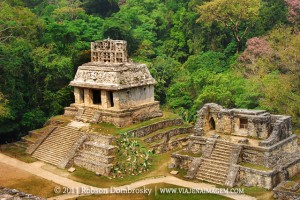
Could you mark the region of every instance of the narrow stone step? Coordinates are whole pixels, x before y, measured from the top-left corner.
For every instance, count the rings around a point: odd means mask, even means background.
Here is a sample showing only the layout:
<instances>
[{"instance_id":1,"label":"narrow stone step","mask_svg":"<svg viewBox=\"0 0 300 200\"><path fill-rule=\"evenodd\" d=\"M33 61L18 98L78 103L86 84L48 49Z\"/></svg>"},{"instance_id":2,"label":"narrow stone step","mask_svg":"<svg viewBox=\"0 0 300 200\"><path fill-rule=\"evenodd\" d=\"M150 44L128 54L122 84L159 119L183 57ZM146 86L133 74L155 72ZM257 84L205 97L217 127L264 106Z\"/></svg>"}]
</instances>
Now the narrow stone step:
<instances>
[{"instance_id":1,"label":"narrow stone step","mask_svg":"<svg viewBox=\"0 0 300 200\"><path fill-rule=\"evenodd\" d=\"M214 147L213 152L220 154L229 155L231 155L232 150L229 150L225 151L221 149L215 148Z\"/></svg>"},{"instance_id":2,"label":"narrow stone step","mask_svg":"<svg viewBox=\"0 0 300 200\"><path fill-rule=\"evenodd\" d=\"M225 167L221 166L208 164L204 163L203 165L202 163L199 169L200 171L200 168L211 170L212 170L212 169L217 171L219 172L226 173L227 175L229 167Z\"/></svg>"},{"instance_id":3,"label":"narrow stone step","mask_svg":"<svg viewBox=\"0 0 300 200\"><path fill-rule=\"evenodd\" d=\"M116 148L115 146L104 144L99 143L91 141L87 142L86 141L83 145L83 149L87 151L90 151L95 153L100 154L107 156L113 154Z\"/></svg>"},{"instance_id":4,"label":"narrow stone step","mask_svg":"<svg viewBox=\"0 0 300 200\"><path fill-rule=\"evenodd\" d=\"M233 148L233 145L230 144L220 143L217 142L215 146L218 147L225 147L231 149Z\"/></svg>"},{"instance_id":5,"label":"narrow stone step","mask_svg":"<svg viewBox=\"0 0 300 200\"><path fill-rule=\"evenodd\" d=\"M49 155L45 157L45 155L41 155L37 156L33 156L34 158L39 159L47 163L53 164L54 165L58 165L59 163L62 159L63 158L54 157L50 157Z\"/></svg>"},{"instance_id":6,"label":"narrow stone step","mask_svg":"<svg viewBox=\"0 0 300 200\"><path fill-rule=\"evenodd\" d=\"M224 156L219 154L215 154L213 153L210 158L214 160L224 160L225 162L229 162L230 161L230 157L228 156Z\"/></svg>"},{"instance_id":7,"label":"narrow stone step","mask_svg":"<svg viewBox=\"0 0 300 200\"><path fill-rule=\"evenodd\" d=\"M228 152L232 151L233 148L231 147L217 145L213 148L215 149L226 152Z\"/></svg>"},{"instance_id":8,"label":"narrow stone step","mask_svg":"<svg viewBox=\"0 0 300 200\"><path fill-rule=\"evenodd\" d=\"M224 185L225 181L221 180L212 179L208 177L196 176L197 179L208 182L220 185Z\"/></svg>"},{"instance_id":9,"label":"narrow stone step","mask_svg":"<svg viewBox=\"0 0 300 200\"><path fill-rule=\"evenodd\" d=\"M201 170L200 168L199 173L206 174L210 174L211 176L211 174L222 177L227 177L227 172L225 171L226 172L222 171L219 171L215 169L212 170L211 168L207 168L203 167L200 166Z\"/></svg>"},{"instance_id":10,"label":"narrow stone step","mask_svg":"<svg viewBox=\"0 0 300 200\"><path fill-rule=\"evenodd\" d=\"M203 171L199 170L201 171L198 171L197 176L207 177L213 179L223 181L221 180L226 180L226 177L228 176L221 176L217 174L208 174Z\"/></svg>"},{"instance_id":11,"label":"narrow stone step","mask_svg":"<svg viewBox=\"0 0 300 200\"><path fill-rule=\"evenodd\" d=\"M204 158L206 159L203 159L204 162L216 164L222 166L229 166L229 163L227 163L222 161L218 161L210 159Z\"/></svg>"},{"instance_id":12,"label":"narrow stone step","mask_svg":"<svg viewBox=\"0 0 300 200\"><path fill-rule=\"evenodd\" d=\"M112 163L115 157L113 156L107 156L99 154L89 151L83 150L84 151L80 151L77 157L80 157L84 159L93 160L97 163L103 163L108 164Z\"/></svg>"}]
</instances>

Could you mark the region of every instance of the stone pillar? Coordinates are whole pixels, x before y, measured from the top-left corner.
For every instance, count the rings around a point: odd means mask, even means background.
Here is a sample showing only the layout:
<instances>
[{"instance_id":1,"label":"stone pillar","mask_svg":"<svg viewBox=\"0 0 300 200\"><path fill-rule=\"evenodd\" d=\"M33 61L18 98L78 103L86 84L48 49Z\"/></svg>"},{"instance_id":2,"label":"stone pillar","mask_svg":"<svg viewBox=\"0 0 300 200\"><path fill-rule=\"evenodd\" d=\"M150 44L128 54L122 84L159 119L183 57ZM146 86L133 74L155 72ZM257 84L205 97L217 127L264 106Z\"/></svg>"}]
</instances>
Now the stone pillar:
<instances>
[{"instance_id":1,"label":"stone pillar","mask_svg":"<svg viewBox=\"0 0 300 200\"><path fill-rule=\"evenodd\" d=\"M103 90L101 92L101 98L102 108L108 108L108 104L107 91Z\"/></svg>"},{"instance_id":2,"label":"stone pillar","mask_svg":"<svg viewBox=\"0 0 300 200\"><path fill-rule=\"evenodd\" d=\"M113 92L114 102L114 106L116 109L120 109L120 92L119 91L115 91Z\"/></svg>"},{"instance_id":3,"label":"stone pillar","mask_svg":"<svg viewBox=\"0 0 300 200\"><path fill-rule=\"evenodd\" d=\"M82 103L80 97L80 89L78 87L74 87L74 94L75 100L75 104L79 104Z\"/></svg>"},{"instance_id":4,"label":"stone pillar","mask_svg":"<svg viewBox=\"0 0 300 200\"><path fill-rule=\"evenodd\" d=\"M85 106L92 105L93 103L92 94L92 90L88 89L85 88L84 91L84 100L85 98L84 102Z\"/></svg>"},{"instance_id":5,"label":"stone pillar","mask_svg":"<svg viewBox=\"0 0 300 200\"><path fill-rule=\"evenodd\" d=\"M154 86L152 85L150 85L149 88L150 102L153 102L155 100L154 97Z\"/></svg>"}]
</instances>

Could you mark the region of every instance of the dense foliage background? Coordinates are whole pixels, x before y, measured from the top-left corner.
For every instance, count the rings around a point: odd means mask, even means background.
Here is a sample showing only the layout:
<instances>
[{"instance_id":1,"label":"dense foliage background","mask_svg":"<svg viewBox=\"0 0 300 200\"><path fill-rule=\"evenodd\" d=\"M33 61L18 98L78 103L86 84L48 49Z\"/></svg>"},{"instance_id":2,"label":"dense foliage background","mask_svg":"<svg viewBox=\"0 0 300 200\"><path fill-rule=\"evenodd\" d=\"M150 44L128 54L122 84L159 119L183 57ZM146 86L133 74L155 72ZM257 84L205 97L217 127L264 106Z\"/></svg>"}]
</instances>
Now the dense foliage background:
<instances>
[{"instance_id":1,"label":"dense foliage background","mask_svg":"<svg viewBox=\"0 0 300 200\"><path fill-rule=\"evenodd\" d=\"M158 82L156 86L156 99L161 101L162 105L179 113L186 120L191 122L195 121L195 113L205 103L214 102L230 108L235 107L265 109L271 112L292 115L295 125L300 121L300 38L299 32L300 10L300 0L162 0L5 0L0 0L0 142L8 142L19 138L31 130L42 126L46 119L63 112L63 108L73 102L72 89L67 85L73 77L78 66L90 60L90 42L107 38L128 40L129 55L134 61L147 63L153 75Z\"/></svg>"}]
</instances>

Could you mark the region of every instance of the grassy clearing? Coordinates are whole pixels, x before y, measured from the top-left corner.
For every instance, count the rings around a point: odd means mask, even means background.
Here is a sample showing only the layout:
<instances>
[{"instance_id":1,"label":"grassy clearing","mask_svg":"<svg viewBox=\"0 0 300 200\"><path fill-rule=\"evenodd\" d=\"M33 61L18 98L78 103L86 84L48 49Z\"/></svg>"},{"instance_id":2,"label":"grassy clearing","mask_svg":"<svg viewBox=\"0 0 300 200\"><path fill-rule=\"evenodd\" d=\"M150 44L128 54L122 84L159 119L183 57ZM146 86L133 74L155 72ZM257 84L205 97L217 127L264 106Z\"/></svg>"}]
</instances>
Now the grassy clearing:
<instances>
[{"instance_id":1,"label":"grassy clearing","mask_svg":"<svg viewBox=\"0 0 300 200\"><path fill-rule=\"evenodd\" d=\"M29 155L25 152L25 149L20 148L13 145L14 144L11 144L7 145L2 148L1 149L1 153L2 153L10 157L15 158L24 162L28 163L32 163L36 161L38 161L37 160Z\"/></svg>"},{"instance_id":2,"label":"grassy clearing","mask_svg":"<svg viewBox=\"0 0 300 200\"><path fill-rule=\"evenodd\" d=\"M0 163L0 170L1 174L0 179L0 185L7 188L16 189L23 192L35 195L46 198L55 196L58 195L54 193L54 187L59 185L57 184L42 178L38 177L27 172L5 164Z\"/></svg>"},{"instance_id":3,"label":"grassy clearing","mask_svg":"<svg viewBox=\"0 0 300 200\"><path fill-rule=\"evenodd\" d=\"M241 187L244 188L245 194L252 196L256 198L258 199L256 200L274 200L273 196L273 192L271 190L263 189L265 188L253 187Z\"/></svg>"},{"instance_id":4,"label":"grassy clearing","mask_svg":"<svg viewBox=\"0 0 300 200\"><path fill-rule=\"evenodd\" d=\"M20 181L20 180L15 183L8 186L6 187L17 189L20 191L42 197L46 198L53 197L59 195L54 192L54 188L59 185L57 184L52 182L35 176L32 176L28 179L24 180Z\"/></svg>"},{"instance_id":5,"label":"grassy clearing","mask_svg":"<svg viewBox=\"0 0 300 200\"><path fill-rule=\"evenodd\" d=\"M259 165L248 163L243 162L238 164L242 165L241 166L254 169L264 171L272 171L272 169L270 168L264 167L266 166Z\"/></svg>"},{"instance_id":6,"label":"grassy clearing","mask_svg":"<svg viewBox=\"0 0 300 200\"><path fill-rule=\"evenodd\" d=\"M196 200L202 199L209 200L230 200L231 198L213 194L162 194L162 192L160 192L160 188L176 188L179 192L178 188L180 188L181 187L175 185L163 183L158 183L160 184L153 184L145 186L147 189L151 189L151 193L149 196L146 194L123 194L115 195L117 194L107 195L96 195L81 197L76 198L76 199L81 200L94 200L98 199L109 200L179 200L183 199Z\"/></svg>"}]
</instances>

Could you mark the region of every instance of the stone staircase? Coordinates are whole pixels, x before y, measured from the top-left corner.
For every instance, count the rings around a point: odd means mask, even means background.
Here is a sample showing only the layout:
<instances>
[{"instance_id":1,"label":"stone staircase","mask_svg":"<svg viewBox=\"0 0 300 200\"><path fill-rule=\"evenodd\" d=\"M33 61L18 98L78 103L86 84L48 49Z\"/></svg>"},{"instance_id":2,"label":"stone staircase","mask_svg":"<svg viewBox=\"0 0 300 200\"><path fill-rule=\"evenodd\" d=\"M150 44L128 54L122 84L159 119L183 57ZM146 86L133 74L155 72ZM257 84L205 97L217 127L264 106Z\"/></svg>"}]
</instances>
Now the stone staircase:
<instances>
[{"instance_id":1,"label":"stone staircase","mask_svg":"<svg viewBox=\"0 0 300 200\"><path fill-rule=\"evenodd\" d=\"M232 163L231 162L231 156L234 149L234 144L220 140L217 140L214 147L212 152L209 158L203 158L195 178L205 181L217 184L224 185L227 179L229 171L229 169Z\"/></svg>"},{"instance_id":2,"label":"stone staircase","mask_svg":"<svg viewBox=\"0 0 300 200\"><path fill-rule=\"evenodd\" d=\"M34 144L41 136L46 134L50 131L51 131L52 126L48 126L40 129L29 131L28 135L22 137L21 140L14 143L15 146L20 149L25 150L30 146Z\"/></svg>"},{"instance_id":3,"label":"stone staircase","mask_svg":"<svg viewBox=\"0 0 300 200\"><path fill-rule=\"evenodd\" d=\"M94 110L86 108L85 110L84 108L83 114L79 117L79 121L88 122L92 121L94 114Z\"/></svg>"},{"instance_id":4,"label":"stone staircase","mask_svg":"<svg viewBox=\"0 0 300 200\"><path fill-rule=\"evenodd\" d=\"M32 154L33 157L43 161L54 165L57 166L67 157L69 152L76 143L81 138L82 134L78 129L73 127L67 126L63 127L57 127L35 150Z\"/></svg>"},{"instance_id":5,"label":"stone staircase","mask_svg":"<svg viewBox=\"0 0 300 200\"><path fill-rule=\"evenodd\" d=\"M100 174L103 175L107 176L110 174L112 166L112 162L114 161L114 153L116 148L113 144L114 142L114 138L110 136L106 136L99 134L89 134L87 139L83 144L81 149L77 152L75 157L74 160L74 164L78 166Z\"/></svg>"}]
</instances>

